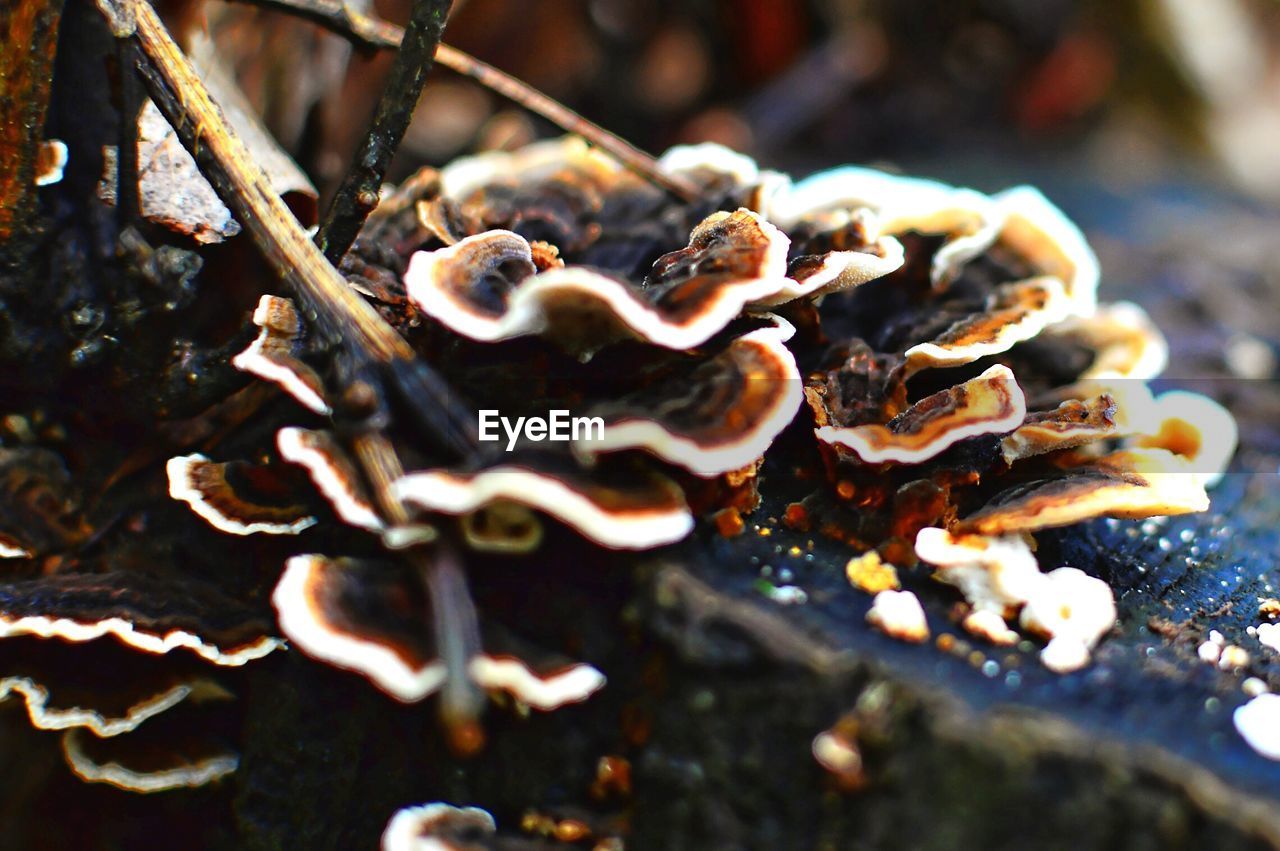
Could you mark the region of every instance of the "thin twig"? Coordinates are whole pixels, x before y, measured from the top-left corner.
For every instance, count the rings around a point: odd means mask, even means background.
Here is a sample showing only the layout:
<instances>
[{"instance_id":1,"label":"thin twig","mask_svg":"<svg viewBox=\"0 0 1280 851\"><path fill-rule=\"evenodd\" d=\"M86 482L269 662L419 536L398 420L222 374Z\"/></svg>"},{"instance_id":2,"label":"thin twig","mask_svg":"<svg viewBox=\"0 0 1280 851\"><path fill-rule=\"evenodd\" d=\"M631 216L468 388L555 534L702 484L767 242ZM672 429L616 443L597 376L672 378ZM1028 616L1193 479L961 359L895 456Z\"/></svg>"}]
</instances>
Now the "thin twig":
<instances>
[{"instance_id":1,"label":"thin twig","mask_svg":"<svg viewBox=\"0 0 1280 851\"><path fill-rule=\"evenodd\" d=\"M684 177L663 172L651 156L523 82L449 45L441 44L436 53L436 61L441 65L470 78L570 132L583 137L591 144L605 151L631 170L687 202L695 200L701 193L696 185Z\"/></svg>"},{"instance_id":2,"label":"thin twig","mask_svg":"<svg viewBox=\"0 0 1280 851\"><path fill-rule=\"evenodd\" d=\"M569 132L581 136L644 178L686 201L693 201L702 193L696 184L681 176L663 172L653 157L520 80L442 42L436 50L435 62L472 79ZM306 19L342 36L363 49L394 49L400 45L404 30L394 24L359 13L340 0L236 0L241 2L288 13Z\"/></svg>"},{"instance_id":3,"label":"thin twig","mask_svg":"<svg viewBox=\"0 0 1280 851\"><path fill-rule=\"evenodd\" d=\"M316 236L316 241L330 262L336 266L351 246L369 213L377 206L383 178L409 124L428 74L448 16L451 0L414 0L412 15L403 36L385 88L378 102L372 122L363 142L356 152L351 167L337 191Z\"/></svg>"},{"instance_id":4,"label":"thin twig","mask_svg":"<svg viewBox=\"0 0 1280 851\"><path fill-rule=\"evenodd\" d=\"M408 343L366 302L354 292L306 234L258 166L156 14L146 0L98 0L119 38L127 39L128 55L152 98L219 197L244 225L271 266L294 290L308 319L357 367L362 362L405 397L419 401L411 410L447 449L464 456L476 446L474 426L455 406L448 393L421 394L417 387L448 388L415 353Z\"/></svg>"},{"instance_id":5,"label":"thin twig","mask_svg":"<svg viewBox=\"0 0 1280 851\"><path fill-rule=\"evenodd\" d=\"M120 75L120 122L118 130L116 187L117 215L121 230L134 223L141 214L138 147L139 138L138 125L141 111L146 100L138 75L126 71ZM127 63L125 41L117 44L117 56L122 67Z\"/></svg>"},{"instance_id":6,"label":"thin twig","mask_svg":"<svg viewBox=\"0 0 1280 851\"><path fill-rule=\"evenodd\" d=\"M392 23L362 13L351 8L341 0L239 0L250 4L279 11L305 19L344 37L358 47L366 50L393 49L399 48L404 32L402 28Z\"/></svg>"}]
</instances>

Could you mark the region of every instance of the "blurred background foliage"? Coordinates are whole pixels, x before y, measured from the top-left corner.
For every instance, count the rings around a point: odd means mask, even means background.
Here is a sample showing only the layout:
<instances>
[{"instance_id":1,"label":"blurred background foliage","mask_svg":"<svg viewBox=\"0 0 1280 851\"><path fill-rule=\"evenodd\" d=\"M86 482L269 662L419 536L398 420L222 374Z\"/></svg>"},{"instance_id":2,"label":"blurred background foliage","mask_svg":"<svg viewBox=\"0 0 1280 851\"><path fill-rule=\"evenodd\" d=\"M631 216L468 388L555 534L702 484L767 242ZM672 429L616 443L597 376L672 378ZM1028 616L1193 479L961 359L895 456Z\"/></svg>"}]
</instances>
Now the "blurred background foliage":
<instances>
[{"instance_id":1,"label":"blurred background foliage","mask_svg":"<svg viewBox=\"0 0 1280 851\"><path fill-rule=\"evenodd\" d=\"M1249 195L1280 198L1280 160L1271 148L1280 131L1280 4L1269 0L764 0L457 0L446 40L531 83L636 144L655 152L679 142L714 140L753 154L769 165L803 171L843 162L880 162L977 180L995 164L1069 161L1113 185L1194 179L1226 180ZM210 1L187 18L193 42L209 36L269 125L324 190L341 174L381 88L389 57L363 55L310 24L248 7ZM555 130L466 80L441 70L432 75L393 177L474 150L513 147ZM407 19L409 0L352 0L354 5L398 23Z\"/></svg>"}]
</instances>

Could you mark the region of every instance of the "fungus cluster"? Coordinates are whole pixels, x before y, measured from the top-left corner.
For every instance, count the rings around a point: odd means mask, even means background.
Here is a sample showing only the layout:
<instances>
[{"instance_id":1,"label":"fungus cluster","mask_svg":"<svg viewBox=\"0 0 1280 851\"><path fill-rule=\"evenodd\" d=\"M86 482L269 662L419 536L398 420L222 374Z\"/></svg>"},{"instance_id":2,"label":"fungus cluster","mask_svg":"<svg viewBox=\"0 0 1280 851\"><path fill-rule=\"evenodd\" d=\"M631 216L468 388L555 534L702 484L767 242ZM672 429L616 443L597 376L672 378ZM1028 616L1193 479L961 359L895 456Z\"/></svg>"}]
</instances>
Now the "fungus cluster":
<instances>
[{"instance_id":1,"label":"fungus cluster","mask_svg":"<svg viewBox=\"0 0 1280 851\"><path fill-rule=\"evenodd\" d=\"M388 485L391 497L411 510L416 532L388 522L341 433L298 425L279 431L278 461L304 467L331 516L379 537L388 548L438 538L460 548L437 545L432 558L467 559L466 552L535 553L547 522L559 523L599 548L642 551L679 541L704 517L754 510L762 460L787 426L810 433L826 482L803 503L820 530L905 568L923 560L967 599L966 629L999 644L1016 640L1013 623L1049 639L1044 661L1055 670L1075 670L1115 617L1109 588L1074 569L1042 574L1033 552L1033 532L1102 516L1140 517L1205 509L1205 488L1228 462L1234 443L1231 418L1206 399L1182 392L1153 397L1144 384L1164 365L1166 344L1137 306L1097 304L1098 264L1079 231L1035 189L1019 188L993 196L865 169L843 168L794 183L716 145L674 149L660 164L704 188L698 203L682 204L573 137L506 153L488 153L414 176L376 213L344 267L355 285L436 365L465 404L514 418L561 408L601 420L600 432L554 444L526 435L508 445L479 443L467 457L445 457L390 420L392 437L413 447L414 467ZM460 677L541 708L583 699L603 681L594 669L563 667L539 675L439 632L441 594L418 571L337 554L297 556L289 562L273 597L283 631L304 652L360 673L400 700L418 700ZM253 318L259 336L234 364L285 389L309 414L328 415L346 405L287 300L267 295ZM192 499L193 459L174 459L172 491L211 521L235 460L204 477L204 497ZM300 532L315 507L279 517L280 505L240 491L237 512L264 532ZM923 635L920 625L898 628L888 598L871 619L892 631Z\"/></svg>"},{"instance_id":2,"label":"fungus cluster","mask_svg":"<svg viewBox=\"0 0 1280 851\"><path fill-rule=\"evenodd\" d=\"M849 544L849 580L879 593L869 619L885 632L918 642L929 634L918 599L897 589L897 573L923 562L966 599L963 627L993 643L1013 643L1016 626L1047 638L1043 662L1057 672L1080 668L1116 616L1109 587L1071 567L1041 573L1033 533L1102 516L1141 517L1200 511L1234 449L1234 422L1211 401L1185 392L1153 396L1145 385L1165 363L1165 342L1137 306L1097 304L1098 264L1079 231L1037 191L1024 187L992 196L866 169L837 169L794 183L716 145L676 148L659 164L703 188L696 203L679 202L578 140L569 138L463 160L411 178L374 213L342 270L441 378L438 398L390 399L358 364L343 363L287 297L264 295L251 319L256 337L230 363L296 401L274 438L237 457L176 456L167 463L169 494L222 534L302 536L270 594L280 632L302 653L360 675L396 700L413 703L436 693L452 729L467 730L487 692L539 711L585 700L605 683L595 667L524 646L512 653L467 592L467 565L475 554L535 560L549 529L596 549L642 552L678 542L714 516L701 535L727 531L758 506L762 468L813 483L800 507L815 529ZM9 584L0 596L3 634L99 643L106 638L151 655L180 650L212 666L237 665L280 645L263 625L211 634L196 612L149 612L141 599L31 593ZM88 745L209 690L183 679L105 713L60 701L58 689L14 674L0 689L26 699L34 723L88 730L67 740L68 761L85 778L119 780ZM516 418L559 409L600 421L600 429L558 443L527 433L510 443L471 440L461 452L425 435L413 411L449 407ZM388 829L390 846L404 848L441 827L441 810L404 811ZM0 526L0 556L23 562L43 546L21 527ZM394 444L407 470L370 467L370 445ZM210 756L184 782L212 777L230 764ZM492 825L473 812L451 811L482 832Z\"/></svg>"},{"instance_id":3,"label":"fungus cluster","mask_svg":"<svg viewBox=\"0 0 1280 851\"><path fill-rule=\"evenodd\" d=\"M70 573L10 579L0 584L0 699L21 699L34 728L59 732L68 765L78 777L140 793L203 785L235 770L238 762L229 725L235 717L233 701L238 669L283 647L272 625L243 605L198 582L173 580L121 571L92 575Z\"/></svg>"}]
</instances>

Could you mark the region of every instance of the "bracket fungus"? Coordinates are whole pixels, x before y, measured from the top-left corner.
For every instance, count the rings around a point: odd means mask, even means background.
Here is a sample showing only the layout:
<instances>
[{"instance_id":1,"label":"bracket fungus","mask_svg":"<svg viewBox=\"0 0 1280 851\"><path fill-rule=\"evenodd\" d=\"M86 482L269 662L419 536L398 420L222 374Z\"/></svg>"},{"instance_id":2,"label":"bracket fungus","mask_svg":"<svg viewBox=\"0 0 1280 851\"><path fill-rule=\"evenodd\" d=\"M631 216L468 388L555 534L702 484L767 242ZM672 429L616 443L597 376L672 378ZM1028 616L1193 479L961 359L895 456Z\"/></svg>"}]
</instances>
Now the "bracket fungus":
<instances>
[{"instance_id":1,"label":"bracket fungus","mask_svg":"<svg viewBox=\"0 0 1280 851\"><path fill-rule=\"evenodd\" d=\"M505 229L481 232L440 249L415 253L405 274L406 292L417 308L453 331L476 340L491 342L535 334L548 338L569 351L588 356L610 342L629 338L680 351L702 344L746 310L759 310L856 286L894 271L903 264L902 245L892 239L859 251L829 251L820 255L804 255L787 264L791 239L754 212L741 207L735 211L713 213L692 229L687 247L659 256L641 281L633 283L614 271L560 263L540 272L534 256L534 244Z\"/></svg>"},{"instance_id":2,"label":"bracket fungus","mask_svg":"<svg viewBox=\"0 0 1280 851\"><path fill-rule=\"evenodd\" d=\"M108 637L143 653L163 655L182 649L217 667L238 667L280 649L283 643L270 634L270 627L249 608L223 596L215 589L197 582L174 583L153 577L116 574L90 575L64 574L0 583L0 638L31 636L81 644Z\"/></svg>"},{"instance_id":3,"label":"bracket fungus","mask_svg":"<svg viewBox=\"0 0 1280 851\"><path fill-rule=\"evenodd\" d=\"M385 392L364 365L305 350L306 324L288 300L265 296L252 317L258 336L234 365L283 388L297 400L272 444L247 448L245 460L215 463L191 454L170 461L172 493L224 533L296 531L310 540L350 541L350 551L321 554L299 545L271 594L281 631L303 654L357 674L402 703L435 696L457 742L467 738L487 692L542 711L585 700L605 684L603 672L549 648L503 649L502 635L521 631L471 602L471 565L515 558L534 565L554 540L606 551L652 551L756 509L761 485L802 466L806 523L906 573L923 561L966 599L962 626L994 644L1016 643L1020 629L1048 637L1044 663L1058 672L1082 667L1116 615L1109 587L1069 567L1042 574L1032 534L1101 516L1134 517L1204 510L1207 487L1230 460L1235 438L1229 415L1207 400L1184 394L1154 398L1143 383L1164 365L1165 343L1138 307L1097 305L1099 265L1079 231L1037 191L1021 187L995 196L865 169L841 169L795 183L717 145L675 149L659 164L702 187L696 202L677 201L577 139L464 159L408 179L374 215L343 266L413 352L441 373L421 394ZM477 427L471 441L450 444L424 439L425 412L438 402L463 413L499 412L523 423L552 408L598 418L601 428L554 443L554 428L509 430L505 447ZM918 598L894 583L880 589L868 620L889 634L919 642L929 634ZM349 527L345 539L324 535L330 518ZM404 837L423 826L403 811Z\"/></svg>"},{"instance_id":4,"label":"bracket fungus","mask_svg":"<svg viewBox=\"0 0 1280 851\"><path fill-rule=\"evenodd\" d=\"M291 300L263 294L251 319L260 330L257 336L245 350L232 358L232 365L237 369L276 384L307 409L317 414L327 415L333 412L323 396L323 383L315 371L299 357L303 324Z\"/></svg>"},{"instance_id":5,"label":"bracket fungus","mask_svg":"<svg viewBox=\"0 0 1280 851\"><path fill-rule=\"evenodd\" d=\"M971 380L939 392L921 400L885 424L871 423L854 426L821 426L814 432L820 441L849 449L864 462L872 464L891 462L914 464L929 460L959 442L982 435L1009 433L1022 424L1026 416L1025 399L1010 370L1002 365L995 365Z\"/></svg>"},{"instance_id":6,"label":"bracket fungus","mask_svg":"<svg viewBox=\"0 0 1280 851\"><path fill-rule=\"evenodd\" d=\"M543 512L563 522L599 545L617 549L647 549L682 539L694 525L681 488L668 478L654 472L647 473L627 468L608 470L598 467L589 473L577 470L571 458L553 454L530 454L512 461L470 472L432 470L409 473L394 484L394 493L403 501L429 511L462 516L496 503L513 502Z\"/></svg>"},{"instance_id":7,"label":"bracket fungus","mask_svg":"<svg viewBox=\"0 0 1280 851\"><path fill-rule=\"evenodd\" d=\"M784 343L794 335L794 328L780 317L772 317L773 325L743 334L714 356L695 366L691 371L588 409L588 413L603 418L603 428L597 437L573 442L575 452L587 457L636 447L705 479L742 468L761 457L781 431L790 424L801 404L802 389L795 359Z\"/></svg>"},{"instance_id":8,"label":"bracket fungus","mask_svg":"<svg viewBox=\"0 0 1280 851\"><path fill-rule=\"evenodd\" d=\"M243 461L219 463L199 454L172 457L166 464L170 497L188 504L194 512L219 531L237 535L249 535L259 533L278 535L295 535L316 524L316 517L307 514L304 506L291 501L291 494L286 490L282 494L269 472Z\"/></svg>"},{"instance_id":9,"label":"bracket fungus","mask_svg":"<svg viewBox=\"0 0 1280 851\"><path fill-rule=\"evenodd\" d=\"M355 465L345 453L336 438L327 431L306 429L298 427L285 427L278 432L275 440L281 459L305 468L318 492L329 502L339 519L350 525L378 534L386 529L385 524L379 516Z\"/></svg>"},{"instance_id":10,"label":"bracket fungus","mask_svg":"<svg viewBox=\"0 0 1280 851\"><path fill-rule=\"evenodd\" d=\"M54 246L56 268L91 273L49 290L43 263L1 307L59 318L53 341L3 330L5 349L60 363L57 384L0 379L24 417L47 398L73 434L0 427L0 698L14 704L82 779L144 794L209 785L238 770L237 741L284 754L217 803L266 845L290 829L343 845L387 816L363 814L337 831L293 802L325 803L312 781L346 783L355 802L405 803L405 780L495 786L443 758L439 744L467 756L483 747L482 712L500 710L495 760L521 771L547 763L567 770L524 783L541 798L510 840L486 810L435 803L399 809L384 826L383 851L623 845L578 813L545 814L580 793L620 807L616 826L640 833L647 800L631 800L631 768L707 799L736 784L722 769L763 764L796 745L795 731L751 710L765 665L788 664L789 723L809 724L813 706L859 690L858 709L812 740L812 754L842 792L872 783L903 730L930 734L950 748L977 725L935 725L933 699L916 700L847 652L865 646L954 684L994 678L1041 638L1043 667L1063 675L1086 667L1118 618L1112 587L1036 546L1042 531L1092 520L1203 512L1237 445L1232 415L1202 395L1148 389L1168 362L1168 343L1138 305L1098 303L1101 266L1081 231L1036 188L989 193L855 166L792 180L718 144L679 146L657 159L575 136L467 157L380 187L432 61L457 52L438 41L450 3L417 3L404 31L338 2L282 5L371 49L401 44L372 128L322 225L306 235L315 197L291 214L278 176L300 172L256 162L267 134L234 132L149 3L105 0L118 54L93 38L92 65L108 59L121 112L146 110L141 129L98 110L71 142L72 167L16 247ZM115 215L72 213L68 194L83 182L86 142L120 123L115 166L100 186ZM725 733L770 731L707 768L682 759L689 711ZM1261 693L1234 713L1238 730L1263 756L1280 759L1280 698ZM856 629L939 649L978 669L958 674L877 635L828 647L830 616L853 613ZM243 227L259 249L254 276L235 279L247 238L210 253L176 249L172 241L220 242ZM130 281L159 222L176 268ZM61 181L69 146L48 139L30 184ZM824 797L769 815L768 836L787 835L787 818L835 812ZM716 834L722 800L683 806L697 836ZM741 568L724 586L702 586L693 557ZM220 292L193 283L203 261L233 278ZM414 736L429 707L440 715L444 736ZM948 621L1002 650L992 654L950 634ZM555 427L560 413L599 424L566 435ZM1245 664L1218 644L1204 652L1225 668ZM306 751L354 709L333 746ZM58 97L49 125L57 133L74 98ZM277 781L296 769L308 774L289 796ZM827 605L805 628L793 629L798 610ZM261 293L269 269L292 297ZM315 164L333 161L332 145L307 146ZM878 62L837 69L850 85ZM256 711L244 712L236 697L253 689ZM196 186L202 210L179 209ZM150 164L180 161L149 182ZM709 665L727 676L688 682ZM189 326L168 335L168 310ZM291 811L258 817L283 797ZM485 428L494 413L507 439Z\"/></svg>"},{"instance_id":11,"label":"bracket fungus","mask_svg":"<svg viewBox=\"0 0 1280 851\"><path fill-rule=\"evenodd\" d=\"M432 606L433 598L419 574L393 565L309 555L291 557L272 597L283 629L307 654L363 675L385 692L404 702L416 702L446 686L450 668L439 656L450 651L446 641L437 642L421 628L421 618ZM536 670L519 658L473 651L462 665L472 683L487 691L504 691L524 705L544 711L584 700L604 685L604 677L588 664L552 664Z\"/></svg>"},{"instance_id":12,"label":"bracket fungus","mask_svg":"<svg viewBox=\"0 0 1280 851\"><path fill-rule=\"evenodd\" d=\"M226 720L229 714L223 705L233 699L232 693L217 687L195 688L181 703L125 735L101 736L79 725L62 732L61 749L71 772L86 782L107 784L129 792L150 793L202 786L219 780L234 772L239 767L239 757L227 743L235 736Z\"/></svg>"},{"instance_id":13,"label":"bracket fungus","mask_svg":"<svg viewBox=\"0 0 1280 851\"><path fill-rule=\"evenodd\" d=\"M768 214L787 230L799 227L817 213L867 211L875 217L878 234L895 235L909 233L943 236L947 241L931 260L930 278L938 283L954 275L961 265L987 248L994 239L1002 221L1001 209L993 200L971 190L954 188L935 181L899 176L872 169L857 167L842 167L811 176L771 198Z\"/></svg>"},{"instance_id":14,"label":"bracket fungus","mask_svg":"<svg viewBox=\"0 0 1280 851\"><path fill-rule=\"evenodd\" d=\"M388 823L381 837L381 851L462 851L487 845L484 841L492 837L497 831L496 823L491 814L477 807L457 807L444 803L433 803L407 807L396 812Z\"/></svg>"},{"instance_id":15,"label":"bracket fungus","mask_svg":"<svg viewBox=\"0 0 1280 851\"><path fill-rule=\"evenodd\" d=\"M199 582L117 572L100 574L58 573L0 583L0 700L21 699L33 728L61 732L63 753L71 770L86 781L107 783L130 791L147 792L202 785L234 771L238 760L217 731L233 716L235 670L284 647L269 623L249 608Z\"/></svg>"}]
</instances>

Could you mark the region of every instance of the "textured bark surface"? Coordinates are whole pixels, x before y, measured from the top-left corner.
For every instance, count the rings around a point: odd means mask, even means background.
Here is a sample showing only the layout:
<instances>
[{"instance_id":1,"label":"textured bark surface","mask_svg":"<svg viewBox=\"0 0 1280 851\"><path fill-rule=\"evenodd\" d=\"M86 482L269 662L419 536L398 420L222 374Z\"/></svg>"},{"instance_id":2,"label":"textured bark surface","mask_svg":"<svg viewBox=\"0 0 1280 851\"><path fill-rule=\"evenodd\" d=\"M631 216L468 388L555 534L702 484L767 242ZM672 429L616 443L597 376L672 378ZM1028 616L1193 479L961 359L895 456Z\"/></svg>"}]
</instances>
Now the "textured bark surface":
<instances>
[{"instance_id":1,"label":"textured bark surface","mask_svg":"<svg viewBox=\"0 0 1280 851\"><path fill-rule=\"evenodd\" d=\"M45 116L48 106L62 0L15 0L0 7L0 239L7 255L24 246L19 238L27 235L35 213L36 193L36 154L44 137Z\"/></svg>"}]
</instances>

